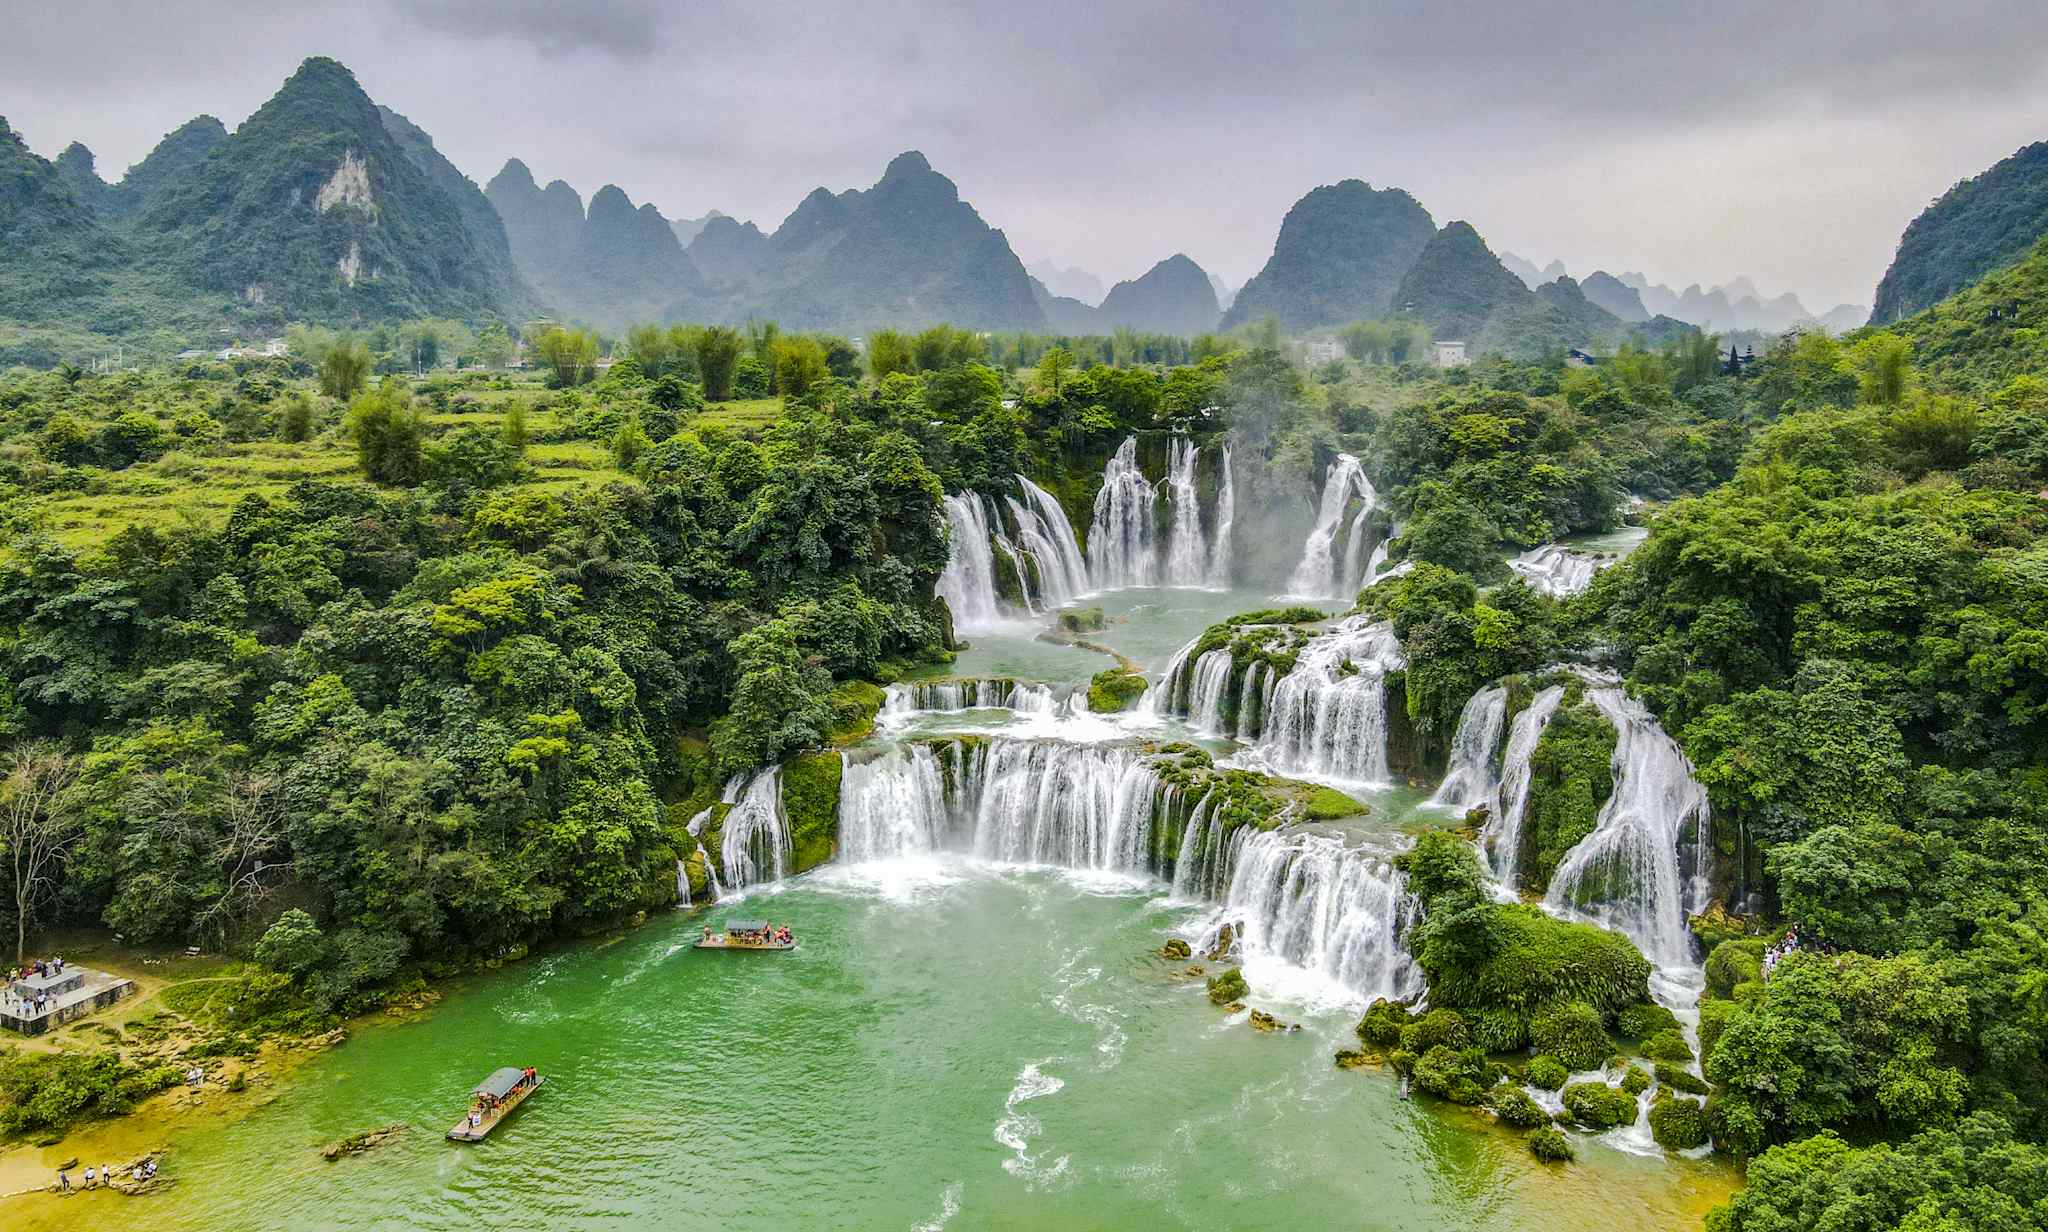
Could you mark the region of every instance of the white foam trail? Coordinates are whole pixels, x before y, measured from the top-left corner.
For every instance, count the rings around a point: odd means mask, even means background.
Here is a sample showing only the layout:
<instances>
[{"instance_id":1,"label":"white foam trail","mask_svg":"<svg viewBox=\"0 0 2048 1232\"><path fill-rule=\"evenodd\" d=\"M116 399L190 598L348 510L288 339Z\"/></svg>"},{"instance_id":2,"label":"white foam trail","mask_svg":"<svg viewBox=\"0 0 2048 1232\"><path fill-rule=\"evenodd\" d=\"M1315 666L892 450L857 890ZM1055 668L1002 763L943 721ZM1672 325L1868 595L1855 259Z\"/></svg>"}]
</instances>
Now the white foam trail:
<instances>
[{"instance_id":1,"label":"white foam trail","mask_svg":"<svg viewBox=\"0 0 2048 1232\"><path fill-rule=\"evenodd\" d=\"M1005 1100L1004 1114L993 1130L994 1140L1013 1151L1012 1158L1004 1160L1002 1166L1010 1174L1035 1185L1046 1185L1058 1180L1067 1170L1071 1157L1062 1155L1048 1163L1042 1163L1031 1155L1029 1148L1031 1140L1043 1133L1043 1125L1036 1116L1020 1109L1028 1101L1053 1095L1065 1087L1064 1080L1041 1072L1040 1063L1030 1063L1020 1072Z\"/></svg>"}]
</instances>

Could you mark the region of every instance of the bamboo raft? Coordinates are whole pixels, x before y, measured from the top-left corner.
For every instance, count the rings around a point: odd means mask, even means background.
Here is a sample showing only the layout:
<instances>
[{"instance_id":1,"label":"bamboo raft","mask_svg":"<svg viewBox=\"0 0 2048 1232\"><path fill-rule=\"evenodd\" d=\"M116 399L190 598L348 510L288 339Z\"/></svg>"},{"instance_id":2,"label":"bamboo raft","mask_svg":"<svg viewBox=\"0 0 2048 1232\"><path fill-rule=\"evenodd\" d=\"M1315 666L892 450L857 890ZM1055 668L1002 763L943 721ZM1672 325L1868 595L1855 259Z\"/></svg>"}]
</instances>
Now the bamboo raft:
<instances>
[{"instance_id":1,"label":"bamboo raft","mask_svg":"<svg viewBox=\"0 0 2048 1232\"><path fill-rule=\"evenodd\" d=\"M736 920L726 923L723 933L710 933L694 944L693 948L703 950L787 951L796 948L796 940L785 942L757 939L772 936L769 925L766 921Z\"/></svg>"},{"instance_id":2,"label":"bamboo raft","mask_svg":"<svg viewBox=\"0 0 2048 1232\"><path fill-rule=\"evenodd\" d=\"M473 1126L468 1112L446 1133L449 1140L460 1142L479 1142L488 1136L500 1123L544 1082L545 1078L535 1073L529 1081L524 1070L514 1067L504 1067L495 1071L472 1091L472 1109L477 1115L477 1123Z\"/></svg>"}]
</instances>

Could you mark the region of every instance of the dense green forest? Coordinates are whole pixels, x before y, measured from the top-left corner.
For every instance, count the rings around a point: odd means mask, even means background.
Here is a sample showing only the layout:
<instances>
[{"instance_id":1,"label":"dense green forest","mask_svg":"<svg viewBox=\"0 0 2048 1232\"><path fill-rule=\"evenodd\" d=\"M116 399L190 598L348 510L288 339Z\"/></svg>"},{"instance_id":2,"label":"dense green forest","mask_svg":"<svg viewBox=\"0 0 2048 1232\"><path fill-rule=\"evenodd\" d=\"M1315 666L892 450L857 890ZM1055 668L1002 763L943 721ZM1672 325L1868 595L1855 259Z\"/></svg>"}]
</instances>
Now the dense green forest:
<instances>
[{"instance_id":1,"label":"dense green forest","mask_svg":"<svg viewBox=\"0 0 2048 1232\"><path fill-rule=\"evenodd\" d=\"M1743 364L1703 337L1620 349L1593 368L1491 357L1445 373L1417 364L1384 324L1361 323L1350 358L1306 372L1269 325L1191 340L878 332L864 342L774 329L648 325L609 339L567 328L527 339L533 374L435 368L510 344L501 334L433 321L356 336L299 333L291 356L108 374L15 369L0 377L0 467L11 543L0 565L8 796L24 835L64 852L58 876L0 888L19 928L104 926L136 945L201 944L246 956L245 1020L308 1027L374 1004L395 988L616 924L674 899L676 868L697 846L682 823L733 774L807 755L865 730L882 684L956 645L933 583L948 558L942 494L1038 478L1082 525L1106 456L1125 435L1170 429L1232 440L1247 526L1308 495L1337 449L1367 457L1403 576L1367 587L1360 605L1392 621L1410 660L1399 691L1414 738L1438 757L1474 689L1576 659L1610 662L1687 751L1712 797L1724 906L1696 922L1709 977L1699 1036L1707 1083L1680 1072L1690 1050L1645 996L1643 959L1620 937L1489 900L1469 844L1437 833L1403 859L1426 914L1409 941L1431 983L1431 1015L1376 1008L1360 1032L1426 1091L1524 1124L1530 1109L1495 1091L1503 1051L1578 1070L1624 1041L1670 1087L1711 1086L1652 1110L1657 1139L1751 1158L1750 1187L1711 1221L1725 1230L1797 1227L1854 1207L1874 1229L1948 1213L1959 1227L2020 1226L2038 1185L2048 1022L2039 974L2048 886L2048 555L2038 383L2007 350L1940 331L2036 268L2030 261L1891 333L1786 335ZM1646 545L1576 598L1553 601L1505 574L1505 554L1620 522L1626 492L1660 503ZM1543 753L1535 885L1598 799L1611 734L1568 702ZM80 1097L17 1128L115 1108L154 1079L112 1066L72 1082ZM0 1079L18 1109L57 1079L17 1060ZM1624 1115L1608 1094L1574 1086L1566 1105L1583 1124Z\"/></svg>"}]
</instances>

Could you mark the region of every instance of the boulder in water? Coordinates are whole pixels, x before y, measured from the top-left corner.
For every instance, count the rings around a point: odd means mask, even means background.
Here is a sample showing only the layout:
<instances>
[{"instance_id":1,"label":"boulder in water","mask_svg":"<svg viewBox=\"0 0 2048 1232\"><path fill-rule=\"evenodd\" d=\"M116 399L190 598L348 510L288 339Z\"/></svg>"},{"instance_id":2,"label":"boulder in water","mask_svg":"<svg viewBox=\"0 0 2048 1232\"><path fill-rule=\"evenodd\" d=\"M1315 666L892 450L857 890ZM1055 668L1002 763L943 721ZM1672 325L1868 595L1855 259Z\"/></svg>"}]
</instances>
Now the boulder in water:
<instances>
[{"instance_id":1,"label":"boulder in water","mask_svg":"<svg viewBox=\"0 0 2048 1232\"><path fill-rule=\"evenodd\" d=\"M1250 990L1240 968L1231 968L1210 979L1207 984L1208 995L1213 1004L1224 1006L1241 1001L1249 995Z\"/></svg>"},{"instance_id":2,"label":"boulder in water","mask_svg":"<svg viewBox=\"0 0 2048 1232\"><path fill-rule=\"evenodd\" d=\"M1380 1062L1378 1056L1357 1050L1338 1050L1335 1055L1335 1063L1338 1068L1353 1069L1376 1068Z\"/></svg>"},{"instance_id":3,"label":"boulder in water","mask_svg":"<svg viewBox=\"0 0 2048 1232\"><path fill-rule=\"evenodd\" d=\"M1206 955L1211 961L1222 961L1235 957L1237 950L1238 928L1232 924L1227 922L1221 926L1211 947Z\"/></svg>"},{"instance_id":4,"label":"boulder in water","mask_svg":"<svg viewBox=\"0 0 2048 1232\"><path fill-rule=\"evenodd\" d=\"M1248 1022L1253 1029L1265 1032L1293 1032L1299 1030L1299 1024L1287 1023L1263 1011L1252 1009Z\"/></svg>"},{"instance_id":5,"label":"boulder in water","mask_svg":"<svg viewBox=\"0 0 2048 1232\"><path fill-rule=\"evenodd\" d=\"M1186 960L1192 957L1192 949L1186 940L1179 938L1171 938L1164 944L1159 952L1162 957L1173 960Z\"/></svg>"},{"instance_id":6,"label":"boulder in water","mask_svg":"<svg viewBox=\"0 0 2048 1232\"><path fill-rule=\"evenodd\" d=\"M408 1126L402 1122L377 1129L361 1132L327 1145L321 1152L324 1159L333 1160L348 1155L361 1154L392 1140L407 1131Z\"/></svg>"}]
</instances>

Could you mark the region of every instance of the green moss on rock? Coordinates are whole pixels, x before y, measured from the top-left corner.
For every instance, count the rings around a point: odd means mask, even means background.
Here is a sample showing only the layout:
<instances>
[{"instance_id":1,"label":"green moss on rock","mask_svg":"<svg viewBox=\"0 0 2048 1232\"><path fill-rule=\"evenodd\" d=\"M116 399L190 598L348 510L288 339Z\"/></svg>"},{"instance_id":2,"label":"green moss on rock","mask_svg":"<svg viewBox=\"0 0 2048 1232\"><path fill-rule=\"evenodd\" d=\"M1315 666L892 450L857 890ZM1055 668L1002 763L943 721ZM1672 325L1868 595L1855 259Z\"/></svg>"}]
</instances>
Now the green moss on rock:
<instances>
[{"instance_id":1,"label":"green moss on rock","mask_svg":"<svg viewBox=\"0 0 2048 1232\"><path fill-rule=\"evenodd\" d=\"M1537 1102L1518 1086L1504 1083L1493 1088L1487 1093L1486 1104L1495 1114L1501 1123L1518 1128L1531 1128L1549 1124L1549 1115Z\"/></svg>"},{"instance_id":2,"label":"green moss on rock","mask_svg":"<svg viewBox=\"0 0 2048 1232\"><path fill-rule=\"evenodd\" d=\"M1089 608L1061 610L1058 614L1058 625L1062 630L1072 633L1098 632L1106 629L1108 622L1103 609L1098 606Z\"/></svg>"},{"instance_id":3,"label":"green moss on rock","mask_svg":"<svg viewBox=\"0 0 2048 1232\"><path fill-rule=\"evenodd\" d=\"M1698 1100L1681 1097L1675 1097L1653 1103L1648 1115L1651 1131L1658 1144L1668 1150L1679 1151L1692 1149L1705 1144L1709 1138L1704 1105Z\"/></svg>"},{"instance_id":4,"label":"green moss on rock","mask_svg":"<svg viewBox=\"0 0 2048 1232\"><path fill-rule=\"evenodd\" d=\"M1574 1073L1600 1067L1614 1053L1614 1046L1605 1029L1599 1011L1586 1002L1568 1002L1543 1009L1531 1021L1531 1040L1537 1051L1554 1057Z\"/></svg>"},{"instance_id":5,"label":"green moss on rock","mask_svg":"<svg viewBox=\"0 0 2048 1232\"><path fill-rule=\"evenodd\" d=\"M1593 1129L1607 1129L1634 1124L1639 1112L1636 1097L1619 1088L1600 1082L1580 1082L1565 1087L1562 1098L1565 1108L1575 1122Z\"/></svg>"},{"instance_id":6,"label":"green moss on rock","mask_svg":"<svg viewBox=\"0 0 2048 1232\"><path fill-rule=\"evenodd\" d=\"M839 684L827 698L835 715L828 735L834 744L841 745L859 741L872 734L877 716L886 699L885 689L868 681L856 680Z\"/></svg>"},{"instance_id":7,"label":"green moss on rock","mask_svg":"<svg viewBox=\"0 0 2048 1232\"><path fill-rule=\"evenodd\" d=\"M781 799L791 838L791 872L801 873L831 860L837 837L840 791L843 763L839 753L826 752L797 757L784 765L781 777Z\"/></svg>"},{"instance_id":8,"label":"green moss on rock","mask_svg":"<svg viewBox=\"0 0 2048 1232\"><path fill-rule=\"evenodd\" d=\"M1517 861L1523 883L1538 889L1545 888L1563 855L1594 829L1598 813L1613 791L1611 761L1618 737L1611 723L1591 703L1561 706L1543 731L1530 760L1530 780L1522 833L1522 848Z\"/></svg>"},{"instance_id":9,"label":"green moss on rock","mask_svg":"<svg viewBox=\"0 0 2048 1232\"><path fill-rule=\"evenodd\" d=\"M1120 713L1131 708L1143 695L1147 686L1143 675L1127 668L1117 667L1096 674L1091 680L1087 695L1090 710L1099 714Z\"/></svg>"},{"instance_id":10,"label":"green moss on rock","mask_svg":"<svg viewBox=\"0 0 2048 1232\"><path fill-rule=\"evenodd\" d=\"M1231 968L1207 980L1207 994L1212 1004L1220 1006L1242 1001L1250 995L1249 987L1240 968Z\"/></svg>"},{"instance_id":11,"label":"green moss on rock","mask_svg":"<svg viewBox=\"0 0 2048 1232\"><path fill-rule=\"evenodd\" d=\"M1575 1157L1575 1151L1568 1137L1553 1125L1534 1129L1528 1136L1527 1140L1532 1156L1547 1162L1571 1162Z\"/></svg>"},{"instance_id":12,"label":"green moss on rock","mask_svg":"<svg viewBox=\"0 0 2048 1232\"><path fill-rule=\"evenodd\" d=\"M1528 1084L1540 1090L1553 1091L1561 1089L1569 1078L1569 1071L1565 1065L1554 1057L1544 1054L1539 1054L1531 1059L1525 1068L1524 1076Z\"/></svg>"},{"instance_id":13,"label":"green moss on rock","mask_svg":"<svg viewBox=\"0 0 2048 1232\"><path fill-rule=\"evenodd\" d=\"M1660 1061L1655 1067L1655 1076L1659 1084L1672 1090L1695 1095L1706 1095L1710 1088L1705 1080L1687 1070L1681 1065Z\"/></svg>"}]
</instances>

